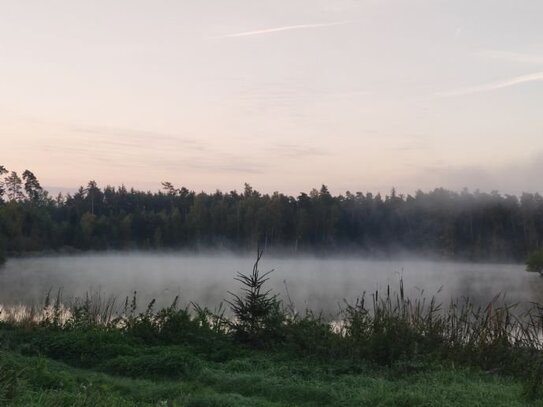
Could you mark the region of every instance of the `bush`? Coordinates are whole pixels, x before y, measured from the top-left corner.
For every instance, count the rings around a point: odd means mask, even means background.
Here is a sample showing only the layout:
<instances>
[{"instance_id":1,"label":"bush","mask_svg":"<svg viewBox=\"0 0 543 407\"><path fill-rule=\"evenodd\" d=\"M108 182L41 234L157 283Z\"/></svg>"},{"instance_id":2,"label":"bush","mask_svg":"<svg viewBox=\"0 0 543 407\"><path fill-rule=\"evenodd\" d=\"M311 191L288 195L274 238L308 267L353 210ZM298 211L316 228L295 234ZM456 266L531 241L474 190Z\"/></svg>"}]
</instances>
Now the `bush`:
<instances>
[{"instance_id":1,"label":"bush","mask_svg":"<svg viewBox=\"0 0 543 407\"><path fill-rule=\"evenodd\" d=\"M319 316L315 316L308 313L305 317L296 317L287 321L284 328L285 336L285 343L287 349L299 354L310 356L315 355L321 358L327 359L334 358L345 355L344 346L342 346L343 338L332 330L332 326Z\"/></svg>"},{"instance_id":2,"label":"bush","mask_svg":"<svg viewBox=\"0 0 543 407\"><path fill-rule=\"evenodd\" d=\"M36 332L36 336L25 353L30 354L42 353L54 359L61 360L76 366L87 367L91 367L103 361L122 355L133 355L137 353L137 349L133 340L124 336L121 332L117 331L88 330L84 331L73 330L75 331L57 332Z\"/></svg>"},{"instance_id":3,"label":"bush","mask_svg":"<svg viewBox=\"0 0 543 407\"><path fill-rule=\"evenodd\" d=\"M151 345L195 345L200 348L202 347L211 348L213 343L222 338L224 319L221 315L215 315L205 308L194 305L195 314L191 314L188 308L178 308L179 297L176 297L171 305L158 311L153 311L154 299L148 306L146 311L138 314L134 314L135 304L135 295L132 301L131 310L119 319L124 333L139 340Z\"/></svg>"},{"instance_id":4,"label":"bush","mask_svg":"<svg viewBox=\"0 0 543 407\"><path fill-rule=\"evenodd\" d=\"M543 275L543 249L540 249L533 252L529 255L526 264L527 268L527 271L532 272L537 272Z\"/></svg>"}]
</instances>

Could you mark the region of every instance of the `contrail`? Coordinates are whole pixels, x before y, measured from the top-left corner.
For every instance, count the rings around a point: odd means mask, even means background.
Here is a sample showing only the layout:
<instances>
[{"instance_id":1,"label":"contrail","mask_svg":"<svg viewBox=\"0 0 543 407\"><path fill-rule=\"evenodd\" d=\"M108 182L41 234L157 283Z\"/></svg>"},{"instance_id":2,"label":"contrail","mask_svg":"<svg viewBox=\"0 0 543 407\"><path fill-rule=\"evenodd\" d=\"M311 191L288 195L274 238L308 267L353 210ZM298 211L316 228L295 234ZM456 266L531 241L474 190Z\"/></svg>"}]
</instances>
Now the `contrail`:
<instances>
[{"instance_id":1,"label":"contrail","mask_svg":"<svg viewBox=\"0 0 543 407\"><path fill-rule=\"evenodd\" d=\"M341 25L348 23L348 21L337 21L339 22L334 22L314 24L308 24L285 26L279 27L260 30L236 33L223 35L215 37L213 38L229 38L250 36L266 34L271 33L284 31L304 29L315 28L327 27Z\"/></svg>"},{"instance_id":2,"label":"contrail","mask_svg":"<svg viewBox=\"0 0 543 407\"><path fill-rule=\"evenodd\" d=\"M543 81L543 72L536 72L538 73L529 74L516 77L508 80L497 82L476 86L459 89L450 91L442 92L437 93L436 96L443 97L450 97L461 96L476 93L486 92L500 89L517 85L524 83L538 81Z\"/></svg>"}]
</instances>

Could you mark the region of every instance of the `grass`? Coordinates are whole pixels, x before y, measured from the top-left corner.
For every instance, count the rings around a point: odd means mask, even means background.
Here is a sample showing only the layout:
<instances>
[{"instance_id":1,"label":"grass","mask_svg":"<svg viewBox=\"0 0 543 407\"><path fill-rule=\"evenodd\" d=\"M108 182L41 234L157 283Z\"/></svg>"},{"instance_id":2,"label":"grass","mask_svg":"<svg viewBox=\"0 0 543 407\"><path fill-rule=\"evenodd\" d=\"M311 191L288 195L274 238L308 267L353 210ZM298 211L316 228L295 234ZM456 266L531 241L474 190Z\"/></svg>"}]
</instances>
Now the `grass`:
<instances>
[{"instance_id":1,"label":"grass","mask_svg":"<svg viewBox=\"0 0 543 407\"><path fill-rule=\"evenodd\" d=\"M258 271L259 254L251 274L238 276L242 290L231 294L230 304L233 317L226 319L222 311L213 312L195 305L190 308L179 307L177 297L170 307L154 311L154 301L139 313L136 294L117 310L114 301L88 297L69 306L63 304L60 293L52 300L48 299L43 309L5 317L0 323L0 405L13 406L403 406L438 406L449 405L500 406L543 405L543 368L541 348L543 313L537 304L523 314L497 300L486 307L476 307L466 299L442 307L433 299L406 299L401 281L398 293L372 293L345 307L341 320L331 322L311 313L299 315L264 288L268 274Z\"/></svg>"},{"instance_id":2,"label":"grass","mask_svg":"<svg viewBox=\"0 0 543 407\"><path fill-rule=\"evenodd\" d=\"M181 378L156 376L154 372L145 370L138 372L138 378L127 378L123 372L103 373L104 365L99 363L84 369L60 359L55 360L45 356L27 356L15 351L3 351L0 355L2 362L1 374L2 405L25 406L133 406L138 405L158 406L356 406L365 405L388 406L413 406L474 405L487 406L543 405L538 401L531 403L523 396L524 388L520 381L462 368L453 368L440 365L426 365L422 368L406 370L404 366L382 367L363 364L352 367L293 358L289 355L256 351L219 363L197 357L201 370ZM167 349L168 354L186 355L187 349ZM163 360L158 349L147 349L152 353L156 352L156 362ZM130 360L125 366L140 366ZM148 362L153 359L149 354L145 357ZM57 333L60 339L63 333Z\"/></svg>"}]
</instances>

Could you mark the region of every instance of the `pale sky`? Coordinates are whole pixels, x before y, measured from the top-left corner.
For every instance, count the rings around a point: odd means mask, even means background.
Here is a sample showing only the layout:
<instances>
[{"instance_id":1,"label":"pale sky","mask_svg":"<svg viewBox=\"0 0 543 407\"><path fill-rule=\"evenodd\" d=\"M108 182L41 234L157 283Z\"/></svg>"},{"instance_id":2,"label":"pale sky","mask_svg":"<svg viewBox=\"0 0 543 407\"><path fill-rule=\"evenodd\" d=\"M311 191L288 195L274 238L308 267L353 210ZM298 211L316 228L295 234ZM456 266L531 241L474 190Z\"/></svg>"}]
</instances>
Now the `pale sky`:
<instances>
[{"instance_id":1,"label":"pale sky","mask_svg":"<svg viewBox=\"0 0 543 407\"><path fill-rule=\"evenodd\" d=\"M203 0L149 1L0 0L0 164L20 172L30 168L47 187L74 188L94 178L101 186L108 184L157 190L163 180L200 191L242 189L245 181L261 192L279 191L293 194L326 184L335 193L350 191L388 191L394 186L401 192L435 188L497 190L504 193L543 192L543 0L424 0L305 0L271 1Z\"/></svg>"}]
</instances>

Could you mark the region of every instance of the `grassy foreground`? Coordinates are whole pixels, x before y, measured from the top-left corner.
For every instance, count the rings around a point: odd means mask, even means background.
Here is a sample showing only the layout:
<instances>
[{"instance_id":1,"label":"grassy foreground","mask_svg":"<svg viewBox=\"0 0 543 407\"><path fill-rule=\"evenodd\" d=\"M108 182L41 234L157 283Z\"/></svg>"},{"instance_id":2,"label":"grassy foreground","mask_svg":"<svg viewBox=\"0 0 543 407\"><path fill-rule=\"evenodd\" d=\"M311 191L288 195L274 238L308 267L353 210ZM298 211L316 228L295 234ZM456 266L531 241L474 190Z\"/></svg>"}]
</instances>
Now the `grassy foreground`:
<instances>
[{"instance_id":1,"label":"grassy foreground","mask_svg":"<svg viewBox=\"0 0 543 407\"><path fill-rule=\"evenodd\" d=\"M13 406L286 406L467 406L502 406L543 405L540 401L528 402L525 393L525 385L516 379L500 377L480 371L422 362L408 361L399 362L390 367L358 362L320 360L281 352L253 350L238 346L218 343L209 347L197 344L175 345L148 345L139 340L113 332L93 331L86 332L37 330L3 329L0 335L4 350L0 351L0 405Z\"/></svg>"},{"instance_id":2,"label":"grassy foreground","mask_svg":"<svg viewBox=\"0 0 543 407\"><path fill-rule=\"evenodd\" d=\"M135 297L126 299L124 308L116 310L113 303L84 299L65 306L59 296L53 303L48 299L41 310L10 314L5 309L0 316L0 406L355 406L498 406L543 405L543 369L542 344L543 307L536 304L524 314L515 313L512 307L493 303L481 309L467 301L453 302L446 308L423 298L412 301L404 297L403 283L398 294L374 292L369 306L363 296L355 304L347 305L341 316L331 322L311 313L297 314L292 304L286 305L264 288L268 276L258 271L259 254L251 274L236 276L242 287L237 294L230 292L231 317L196 306L179 308L176 299L170 307L154 311L152 301L144 312L138 311Z\"/></svg>"}]
</instances>

